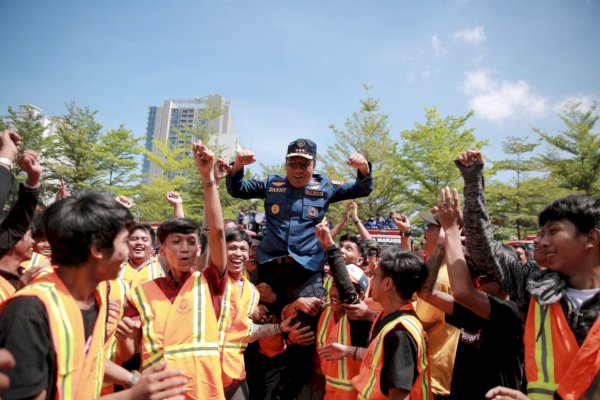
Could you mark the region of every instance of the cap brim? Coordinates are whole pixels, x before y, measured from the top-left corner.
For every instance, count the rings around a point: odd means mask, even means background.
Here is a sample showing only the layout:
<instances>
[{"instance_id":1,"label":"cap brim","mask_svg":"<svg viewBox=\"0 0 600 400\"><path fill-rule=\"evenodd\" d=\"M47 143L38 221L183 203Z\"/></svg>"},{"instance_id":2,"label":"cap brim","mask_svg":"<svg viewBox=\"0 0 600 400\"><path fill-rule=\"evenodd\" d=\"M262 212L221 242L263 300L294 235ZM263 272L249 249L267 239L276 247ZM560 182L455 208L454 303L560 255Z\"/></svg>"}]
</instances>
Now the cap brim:
<instances>
[{"instance_id":1,"label":"cap brim","mask_svg":"<svg viewBox=\"0 0 600 400\"><path fill-rule=\"evenodd\" d=\"M440 224L436 217L431 213L429 212L424 211L420 211L419 214L420 218L421 218L428 223L440 226Z\"/></svg>"},{"instance_id":2,"label":"cap brim","mask_svg":"<svg viewBox=\"0 0 600 400\"><path fill-rule=\"evenodd\" d=\"M286 158L295 157L302 157L310 160L314 159L314 156L308 154L302 153L291 153L287 154Z\"/></svg>"}]
</instances>

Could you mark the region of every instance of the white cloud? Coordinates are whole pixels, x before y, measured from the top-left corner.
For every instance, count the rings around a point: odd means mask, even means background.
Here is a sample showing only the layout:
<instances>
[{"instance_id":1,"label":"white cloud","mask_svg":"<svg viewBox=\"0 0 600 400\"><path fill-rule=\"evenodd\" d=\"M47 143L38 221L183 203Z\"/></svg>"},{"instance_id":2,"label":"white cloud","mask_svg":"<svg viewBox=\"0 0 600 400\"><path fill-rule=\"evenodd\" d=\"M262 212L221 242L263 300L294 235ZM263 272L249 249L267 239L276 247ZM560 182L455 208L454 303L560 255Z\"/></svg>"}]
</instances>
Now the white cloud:
<instances>
[{"instance_id":1,"label":"white cloud","mask_svg":"<svg viewBox=\"0 0 600 400\"><path fill-rule=\"evenodd\" d=\"M453 39L457 41L464 42L468 44L476 45L484 43L486 39L484 28L483 26L478 26L471 29L465 29L455 32L452 36Z\"/></svg>"},{"instance_id":2,"label":"white cloud","mask_svg":"<svg viewBox=\"0 0 600 400\"><path fill-rule=\"evenodd\" d=\"M525 116L529 118L539 118L544 116L548 107L547 100L542 96L535 93L527 82L523 80L511 81L500 81L495 78L491 70L479 69L468 73L463 86L463 91L470 97L469 107L475 111L477 117L492 121L498 121L517 116Z\"/></svg>"},{"instance_id":3,"label":"white cloud","mask_svg":"<svg viewBox=\"0 0 600 400\"><path fill-rule=\"evenodd\" d=\"M590 94L583 94L579 93L581 94L567 96L558 102L554 105L553 110L557 113L562 113L570 102L574 104L579 103L578 109L585 112L589 110L597 101L597 96Z\"/></svg>"},{"instance_id":4,"label":"white cloud","mask_svg":"<svg viewBox=\"0 0 600 400\"><path fill-rule=\"evenodd\" d=\"M431 45L433 46L435 53L435 55L439 57L444 55L447 53L447 49L442 45L441 41L437 35L433 35L431 39Z\"/></svg>"}]
</instances>

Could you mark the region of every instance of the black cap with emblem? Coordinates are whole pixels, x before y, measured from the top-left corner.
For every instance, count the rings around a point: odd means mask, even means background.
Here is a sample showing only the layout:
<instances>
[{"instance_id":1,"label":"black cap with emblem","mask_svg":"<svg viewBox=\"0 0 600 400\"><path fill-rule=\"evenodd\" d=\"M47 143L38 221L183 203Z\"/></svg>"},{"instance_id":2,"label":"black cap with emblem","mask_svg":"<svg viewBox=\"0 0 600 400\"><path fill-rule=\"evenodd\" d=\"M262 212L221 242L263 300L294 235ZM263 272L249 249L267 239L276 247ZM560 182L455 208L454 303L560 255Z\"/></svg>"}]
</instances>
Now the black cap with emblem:
<instances>
[{"instance_id":1,"label":"black cap with emblem","mask_svg":"<svg viewBox=\"0 0 600 400\"><path fill-rule=\"evenodd\" d=\"M303 157L312 160L316 157L317 147L315 143L309 139L297 139L289 144L288 147L286 158L293 157Z\"/></svg>"}]
</instances>

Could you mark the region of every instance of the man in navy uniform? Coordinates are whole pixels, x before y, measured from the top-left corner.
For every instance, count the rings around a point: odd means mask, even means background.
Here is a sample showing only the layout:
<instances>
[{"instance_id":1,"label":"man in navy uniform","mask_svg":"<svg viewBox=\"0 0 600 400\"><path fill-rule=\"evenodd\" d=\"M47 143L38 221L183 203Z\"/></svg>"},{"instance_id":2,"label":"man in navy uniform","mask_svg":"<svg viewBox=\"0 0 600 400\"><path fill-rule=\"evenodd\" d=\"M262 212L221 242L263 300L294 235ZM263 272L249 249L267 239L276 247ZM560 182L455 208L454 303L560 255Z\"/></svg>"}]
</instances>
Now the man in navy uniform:
<instances>
[{"instance_id":1,"label":"man in navy uniform","mask_svg":"<svg viewBox=\"0 0 600 400\"><path fill-rule=\"evenodd\" d=\"M326 294L322 288L322 279L325 254L314 234L315 225L322 221L330 203L361 197L367 197L373 189L371 165L363 155L356 153L351 155L347 164L358 171L356 181L348 182L334 181L320 174L315 174L317 147L315 143L308 139L298 139L289 144L286 157L286 175L270 175L264 180L244 179L244 166L253 163L256 159L252 151L246 150L238 151L231 173L227 178L227 190L233 197L246 199L265 198L266 233L257 250L259 280L270 284L278 296L278 303L284 304L300 297L320 297Z\"/></svg>"}]
</instances>

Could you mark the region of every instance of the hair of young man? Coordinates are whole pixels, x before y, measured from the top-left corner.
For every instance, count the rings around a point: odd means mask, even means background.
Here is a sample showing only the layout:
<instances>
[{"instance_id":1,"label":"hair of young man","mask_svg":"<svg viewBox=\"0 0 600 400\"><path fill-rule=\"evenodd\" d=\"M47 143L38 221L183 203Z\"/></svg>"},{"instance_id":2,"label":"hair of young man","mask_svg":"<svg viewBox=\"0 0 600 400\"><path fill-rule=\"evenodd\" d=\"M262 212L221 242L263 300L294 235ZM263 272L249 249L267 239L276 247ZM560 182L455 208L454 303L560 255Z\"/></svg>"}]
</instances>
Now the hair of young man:
<instances>
[{"instance_id":1,"label":"hair of young man","mask_svg":"<svg viewBox=\"0 0 600 400\"><path fill-rule=\"evenodd\" d=\"M550 204L539 213L538 222L540 227L551 221L558 221L562 219L566 219L574 224L578 233L586 233L595 228L600 229L600 198L584 195L571 195L566 197L556 200Z\"/></svg>"},{"instance_id":2,"label":"hair of young man","mask_svg":"<svg viewBox=\"0 0 600 400\"><path fill-rule=\"evenodd\" d=\"M162 223L157 230L157 237L160 243L164 243L168 235L172 233L177 233L186 234L195 233L200 235L200 225L192 220L187 218L170 218Z\"/></svg>"},{"instance_id":3,"label":"hair of young man","mask_svg":"<svg viewBox=\"0 0 600 400\"><path fill-rule=\"evenodd\" d=\"M52 263L61 267L78 267L89 260L90 252L92 245L112 255L114 239L122 229L128 229L133 222L133 217L128 209L109 196L89 190L83 190L74 195L53 203L43 214L43 226L46 237L52 249Z\"/></svg>"},{"instance_id":4,"label":"hair of young man","mask_svg":"<svg viewBox=\"0 0 600 400\"><path fill-rule=\"evenodd\" d=\"M246 241L249 247L251 243L250 237L244 230L237 228L227 228L225 231L225 237L226 243L232 242L235 241Z\"/></svg>"},{"instance_id":5,"label":"hair of young man","mask_svg":"<svg viewBox=\"0 0 600 400\"><path fill-rule=\"evenodd\" d=\"M130 236L134 231L138 230L142 230L148 233L151 239L152 245L156 244L155 243L156 238L156 234L154 230L152 229L151 225L147 224L148 223L135 222L131 227L129 230Z\"/></svg>"},{"instance_id":6,"label":"hair of young man","mask_svg":"<svg viewBox=\"0 0 600 400\"><path fill-rule=\"evenodd\" d=\"M43 217L43 213L36 213L33 218L32 221L30 228L32 233L31 234L33 239L36 240L41 239L45 239L45 235L43 227L43 223L42 219Z\"/></svg>"},{"instance_id":7,"label":"hair of young man","mask_svg":"<svg viewBox=\"0 0 600 400\"><path fill-rule=\"evenodd\" d=\"M416 253L396 248L391 248L382 253L378 266L384 277L391 277L397 292L401 298L407 300L411 299L414 293L419 290L427 277L428 272L425 263Z\"/></svg>"},{"instance_id":8,"label":"hair of young man","mask_svg":"<svg viewBox=\"0 0 600 400\"><path fill-rule=\"evenodd\" d=\"M365 240L362 239L360 235L350 233L346 234L343 234L340 238L340 243L347 241L354 243L357 245L358 253L361 258L365 259L367 258L366 249L366 244Z\"/></svg>"}]
</instances>

